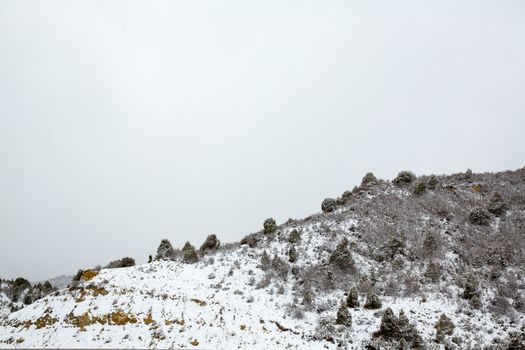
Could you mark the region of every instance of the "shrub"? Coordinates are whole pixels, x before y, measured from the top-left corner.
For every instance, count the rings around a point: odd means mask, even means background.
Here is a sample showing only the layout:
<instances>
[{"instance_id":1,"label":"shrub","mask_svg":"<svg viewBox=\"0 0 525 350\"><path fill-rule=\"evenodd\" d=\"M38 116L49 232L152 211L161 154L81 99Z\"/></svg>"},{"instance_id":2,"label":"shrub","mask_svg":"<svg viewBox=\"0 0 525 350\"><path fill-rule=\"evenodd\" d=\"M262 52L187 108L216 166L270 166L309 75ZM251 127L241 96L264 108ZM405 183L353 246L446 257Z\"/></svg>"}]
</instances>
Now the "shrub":
<instances>
[{"instance_id":1,"label":"shrub","mask_svg":"<svg viewBox=\"0 0 525 350\"><path fill-rule=\"evenodd\" d=\"M289 260L289 262L293 263L297 261L297 252L294 246L291 246L288 252Z\"/></svg>"},{"instance_id":2,"label":"shrub","mask_svg":"<svg viewBox=\"0 0 525 350\"><path fill-rule=\"evenodd\" d=\"M351 252L348 247L348 241L345 236L345 238L343 238L329 258L329 264L336 266L342 270L353 270L355 267L355 263L353 258Z\"/></svg>"},{"instance_id":3,"label":"shrub","mask_svg":"<svg viewBox=\"0 0 525 350\"><path fill-rule=\"evenodd\" d=\"M240 241L241 245L247 245L251 248L253 248L257 246L258 240L255 234L251 234L246 236Z\"/></svg>"},{"instance_id":4,"label":"shrub","mask_svg":"<svg viewBox=\"0 0 525 350\"><path fill-rule=\"evenodd\" d=\"M31 288L31 284L27 279L20 277L16 279L15 279L12 286L13 286L14 289L18 291L22 291L26 289Z\"/></svg>"},{"instance_id":5,"label":"shrub","mask_svg":"<svg viewBox=\"0 0 525 350\"><path fill-rule=\"evenodd\" d=\"M271 266L271 260L269 256L266 251L267 250L264 250L261 256L260 262L260 266L263 271L264 271L268 270Z\"/></svg>"},{"instance_id":6,"label":"shrub","mask_svg":"<svg viewBox=\"0 0 525 350\"><path fill-rule=\"evenodd\" d=\"M474 208L469 215L469 219L472 224L478 225L485 226L489 225L490 221L490 214L485 210L481 208Z\"/></svg>"},{"instance_id":7,"label":"shrub","mask_svg":"<svg viewBox=\"0 0 525 350\"><path fill-rule=\"evenodd\" d=\"M436 189L437 185L438 185L439 181L437 177L438 176L433 175L432 174L427 182L427 188L432 190Z\"/></svg>"},{"instance_id":8,"label":"shrub","mask_svg":"<svg viewBox=\"0 0 525 350\"><path fill-rule=\"evenodd\" d=\"M409 171L401 171L393 181L395 185L404 185L409 184L414 181L416 177L413 172Z\"/></svg>"},{"instance_id":9,"label":"shrub","mask_svg":"<svg viewBox=\"0 0 525 350\"><path fill-rule=\"evenodd\" d=\"M479 298L480 296L479 283L473 275L469 275L466 279L464 285L464 290L462 295L464 299L471 300L475 298Z\"/></svg>"},{"instance_id":10,"label":"shrub","mask_svg":"<svg viewBox=\"0 0 525 350\"><path fill-rule=\"evenodd\" d=\"M441 241L437 233L433 231L427 233L423 242L423 253L425 257L431 258L435 257L439 255L441 251Z\"/></svg>"},{"instance_id":11,"label":"shrub","mask_svg":"<svg viewBox=\"0 0 525 350\"><path fill-rule=\"evenodd\" d=\"M371 183L376 182L377 182L377 178L375 176L372 172L368 172L362 179L361 184L361 186L366 186Z\"/></svg>"},{"instance_id":12,"label":"shrub","mask_svg":"<svg viewBox=\"0 0 525 350\"><path fill-rule=\"evenodd\" d=\"M374 333L373 337L375 338L379 337L391 343L393 342L397 343L395 347L404 349L405 348L420 349L424 348L422 339L415 326L410 323L403 310L401 310L397 318L391 309L387 307L382 317L379 331Z\"/></svg>"},{"instance_id":13,"label":"shrub","mask_svg":"<svg viewBox=\"0 0 525 350\"><path fill-rule=\"evenodd\" d=\"M276 222L273 218L269 218L265 220L263 224L264 229L264 233L267 234L274 232L277 228Z\"/></svg>"},{"instance_id":14,"label":"shrub","mask_svg":"<svg viewBox=\"0 0 525 350\"><path fill-rule=\"evenodd\" d=\"M399 238L395 237L390 238L387 243L383 246L383 250L386 256L389 260L393 260L396 255L404 255L406 246L405 237L403 236Z\"/></svg>"},{"instance_id":15,"label":"shrub","mask_svg":"<svg viewBox=\"0 0 525 350\"><path fill-rule=\"evenodd\" d=\"M212 235L208 235L206 239L202 245L201 244L200 251L204 253L208 251L215 250L219 248L220 244L220 242L215 234L210 234Z\"/></svg>"},{"instance_id":16,"label":"shrub","mask_svg":"<svg viewBox=\"0 0 525 350\"><path fill-rule=\"evenodd\" d=\"M326 213L332 212L336 209L337 203L335 199L331 198L327 198L322 202L321 207L322 211Z\"/></svg>"},{"instance_id":17,"label":"shrub","mask_svg":"<svg viewBox=\"0 0 525 350\"><path fill-rule=\"evenodd\" d=\"M33 302L33 298L29 294L25 296L23 302L25 305L29 305Z\"/></svg>"},{"instance_id":18,"label":"shrub","mask_svg":"<svg viewBox=\"0 0 525 350\"><path fill-rule=\"evenodd\" d=\"M163 239L160 244L157 250L156 260L173 260L175 253L173 248L169 240L167 239Z\"/></svg>"},{"instance_id":19,"label":"shrub","mask_svg":"<svg viewBox=\"0 0 525 350\"><path fill-rule=\"evenodd\" d=\"M276 255L275 255L273 259L272 260L271 267L278 277L285 279L287 278L289 268L288 264Z\"/></svg>"},{"instance_id":20,"label":"shrub","mask_svg":"<svg viewBox=\"0 0 525 350\"><path fill-rule=\"evenodd\" d=\"M360 303L359 302L359 295L358 291L356 287L353 287L349 292L347 298L347 306L351 308L354 308L359 307Z\"/></svg>"},{"instance_id":21,"label":"shrub","mask_svg":"<svg viewBox=\"0 0 525 350\"><path fill-rule=\"evenodd\" d=\"M369 293L367 296L364 306L365 309L379 309L382 307L382 303L378 295L374 293Z\"/></svg>"},{"instance_id":22,"label":"shrub","mask_svg":"<svg viewBox=\"0 0 525 350\"><path fill-rule=\"evenodd\" d=\"M129 257L124 257L124 258L117 260L112 261L105 267L108 268L123 268L128 267L135 266L135 261L133 258Z\"/></svg>"},{"instance_id":23,"label":"shrub","mask_svg":"<svg viewBox=\"0 0 525 350\"><path fill-rule=\"evenodd\" d=\"M346 302L342 302L338 310L336 315L336 319L335 323L349 327L351 326L352 320L352 319L347 307Z\"/></svg>"},{"instance_id":24,"label":"shrub","mask_svg":"<svg viewBox=\"0 0 525 350\"><path fill-rule=\"evenodd\" d=\"M414 188L413 193L416 195L422 195L425 191L427 187L427 185L424 181L420 180L422 181L417 182Z\"/></svg>"},{"instance_id":25,"label":"shrub","mask_svg":"<svg viewBox=\"0 0 525 350\"><path fill-rule=\"evenodd\" d=\"M199 258L195 249L193 245L192 245L188 242L186 242L182 249L183 255L183 262L186 263L191 264L196 262L200 259Z\"/></svg>"},{"instance_id":26,"label":"shrub","mask_svg":"<svg viewBox=\"0 0 525 350\"><path fill-rule=\"evenodd\" d=\"M434 262L430 262L427 267L426 272L425 270L424 276L434 283L438 282L441 276L441 268L438 264Z\"/></svg>"},{"instance_id":27,"label":"shrub","mask_svg":"<svg viewBox=\"0 0 525 350\"><path fill-rule=\"evenodd\" d=\"M353 195L351 191L344 191L341 197L342 204L348 204L350 201Z\"/></svg>"},{"instance_id":28,"label":"shrub","mask_svg":"<svg viewBox=\"0 0 525 350\"><path fill-rule=\"evenodd\" d=\"M503 197L498 193L494 193L489 202L487 206L488 211L493 214L497 216L501 216L506 210L507 208L507 204Z\"/></svg>"},{"instance_id":29,"label":"shrub","mask_svg":"<svg viewBox=\"0 0 525 350\"><path fill-rule=\"evenodd\" d=\"M443 313L442 313L438 321L434 327L436 330L436 334L435 341L438 343L443 343L445 336L449 336L453 334L455 326L451 320Z\"/></svg>"},{"instance_id":30,"label":"shrub","mask_svg":"<svg viewBox=\"0 0 525 350\"><path fill-rule=\"evenodd\" d=\"M288 242L290 243L294 243L298 242L301 238L299 231L296 229L295 229L291 231L288 237Z\"/></svg>"}]
</instances>

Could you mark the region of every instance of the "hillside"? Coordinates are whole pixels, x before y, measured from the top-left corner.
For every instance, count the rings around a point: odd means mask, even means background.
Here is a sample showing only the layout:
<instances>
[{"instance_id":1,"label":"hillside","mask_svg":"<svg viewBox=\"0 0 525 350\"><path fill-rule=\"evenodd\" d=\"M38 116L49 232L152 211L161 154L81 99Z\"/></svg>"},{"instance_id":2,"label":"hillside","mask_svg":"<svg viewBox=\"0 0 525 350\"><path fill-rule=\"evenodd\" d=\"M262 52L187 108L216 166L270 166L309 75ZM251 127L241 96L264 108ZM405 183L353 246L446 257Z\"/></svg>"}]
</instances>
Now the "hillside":
<instances>
[{"instance_id":1,"label":"hillside","mask_svg":"<svg viewBox=\"0 0 525 350\"><path fill-rule=\"evenodd\" d=\"M87 269L67 288L56 291L2 318L0 322L0 347L44 347L167 348L334 349L339 347L351 349L525 349L525 167L515 171L478 174L468 172L451 175L416 177L409 172L402 172L392 181L379 180L367 173L360 185L336 198L323 200L320 212L301 220L290 220L278 226L272 219L266 220L259 231L248 235L239 243L218 244L213 235L196 251L189 243L181 250L173 249L168 241L162 242L152 263L122 268Z\"/></svg>"}]
</instances>

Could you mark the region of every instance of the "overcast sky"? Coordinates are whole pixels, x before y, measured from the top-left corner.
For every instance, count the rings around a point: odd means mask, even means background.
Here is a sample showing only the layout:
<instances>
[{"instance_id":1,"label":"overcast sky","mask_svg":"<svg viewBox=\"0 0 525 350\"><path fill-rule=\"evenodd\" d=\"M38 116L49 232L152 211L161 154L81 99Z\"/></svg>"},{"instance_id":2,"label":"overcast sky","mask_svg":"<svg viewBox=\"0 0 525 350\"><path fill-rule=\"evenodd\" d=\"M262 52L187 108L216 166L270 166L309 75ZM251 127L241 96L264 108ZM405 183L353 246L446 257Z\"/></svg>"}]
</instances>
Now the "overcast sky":
<instances>
[{"instance_id":1,"label":"overcast sky","mask_svg":"<svg viewBox=\"0 0 525 350\"><path fill-rule=\"evenodd\" d=\"M516 1L268 1L0 1L0 278L23 276L36 281L129 256L143 263L164 237L180 248L187 239L199 246L207 235L215 232L222 241L235 241L261 228L263 220L271 215L279 222L319 212L322 198L338 195L358 184L365 173L372 170L379 178L392 179L399 170L410 169L419 174L460 172L470 168L476 172L516 169L525 166L525 1Z\"/></svg>"}]
</instances>

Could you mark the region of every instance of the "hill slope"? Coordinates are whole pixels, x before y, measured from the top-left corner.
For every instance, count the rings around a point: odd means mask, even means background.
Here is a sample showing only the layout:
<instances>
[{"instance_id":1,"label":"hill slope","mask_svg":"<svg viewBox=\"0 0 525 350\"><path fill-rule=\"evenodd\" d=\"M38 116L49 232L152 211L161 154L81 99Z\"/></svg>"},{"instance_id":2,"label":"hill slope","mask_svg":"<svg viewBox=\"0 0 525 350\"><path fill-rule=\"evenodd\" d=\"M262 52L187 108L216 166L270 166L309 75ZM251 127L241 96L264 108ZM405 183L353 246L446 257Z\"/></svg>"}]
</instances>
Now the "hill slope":
<instances>
[{"instance_id":1,"label":"hill slope","mask_svg":"<svg viewBox=\"0 0 525 350\"><path fill-rule=\"evenodd\" d=\"M484 347L522 350L525 346L524 326L525 246L525 172L524 168L516 171L491 174L463 174L414 178L410 173L402 173L393 182L378 180L368 174L361 185L335 199L323 201L323 212L301 220L290 220L278 227L268 220L264 230L248 235L241 242L198 252L198 262L184 264L186 251L175 251L152 263L125 268L85 272L77 285L53 293L3 318L0 327L0 347L73 347L242 348L335 348L340 346L352 349L437 348L464 349Z\"/></svg>"}]
</instances>

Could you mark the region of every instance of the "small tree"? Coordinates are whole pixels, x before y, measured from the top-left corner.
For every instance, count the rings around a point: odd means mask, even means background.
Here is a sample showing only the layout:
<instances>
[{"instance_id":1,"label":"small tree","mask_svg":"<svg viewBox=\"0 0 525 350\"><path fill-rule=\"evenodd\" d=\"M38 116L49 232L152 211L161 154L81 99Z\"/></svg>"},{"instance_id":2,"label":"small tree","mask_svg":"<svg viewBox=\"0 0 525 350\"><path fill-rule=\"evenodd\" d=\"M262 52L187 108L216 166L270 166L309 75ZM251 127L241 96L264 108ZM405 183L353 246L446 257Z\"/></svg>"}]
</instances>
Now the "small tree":
<instances>
[{"instance_id":1,"label":"small tree","mask_svg":"<svg viewBox=\"0 0 525 350\"><path fill-rule=\"evenodd\" d=\"M269 218L265 220L263 225L264 229L264 233L267 234L274 232L277 228L276 222L273 218Z\"/></svg>"},{"instance_id":2,"label":"small tree","mask_svg":"<svg viewBox=\"0 0 525 350\"><path fill-rule=\"evenodd\" d=\"M424 181L420 180L422 181L417 182L414 188L413 193L416 195L421 195L426 191L427 185Z\"/></svg>"},{"instance_id":3,"label":"small tree","mask_svg":"<svg viewBox=\"0 0 525 350\"><path fill-rule=\"evenodd\" d=\"M293 263L297 261L297 252L294 246L291 246L289 249L288 254L289 258L289 262Z\"/></svg>"},{"instance_id":4,"label":"small tree","mask_svg":"<svg viewBox=\"0 0 525 350\"><path fill-rule=\"evenodd\" d=\"M200 250L201 252L205 253L209 251L218 249L220 245L220 242L215 234L210 234L212 235L208 235L204 243L201 245Z\"/></svg>"},{"instance_id":5,"label":"small tree","mask_svg":"<svg viewBox=\"0 0 525 350\"><path fill-rule=\"evenodd\" d=\"M474 208L476 209L472 210L469 216L469 219L471 223L476 225L485 226L489 225L490 221L490 214L485 209L481 208Z\"/></svg>"},{"instance_id":6,"label":"small tree","mask_svg":"<svg viewBox=\"0 0 525 350\"><path fill-rule=\"evenodd\" d=\"M190 244L190 242L186 242L182 249L183 255L183 262L186 263L191 264L197 262L199 259L198 255L193 245Z\"/></svg>"},{"instance_id":7,"label":"small tree","mask_svg":"<svg viewBox=\"0 0 525 350\"><path fill-rule=\"evenodd\" d=\"M157 250L156 260L173 260L174 256L175 255L174 250L169 240L167 239L163 239L160 244Z\"/></svg>"},{"instance_id":8,"label":"small tree","mask_svg":"<svg viewBox=\"0 0 525 350\"><path fill-rule=\"evenodd\" d=\"M294 243L298 242L301 238L299 231L296 229L295 229L291 231L288 237L288 242L290 243Z\"/></svg>"},{"instance_id":9,"label":"small tree","mask_svg":"<svg viewBox=\"0 0 525 350\"><path fill-rule=\"evenodd\" d=\"M135 261L133 258L129 257L124 257L124 258L117 260L112 261L105 267L108 268L123 268L128 267L135 266Z\"/></svg>"},{"instance_id":10,"label":"small tree","mask_svg":"<svg viewBox=\"0 0 525 350\"><path fill-rule=\"evenodd\" d=\"M435 339L437 343L443 343L445 336L449 336L453 334L455 327L454 323L443 313L442 312L439 319L434 328L436 329L436 335Z\"/></svg>"},{"instance_id":11,"label":"small tree","mask_svg":"<svg viewBox=\"0 0 525 350\"><path fill-rule=\"evenodd\" d=\"M260 262L260 266L263 271L264 271L268 270L271 266L271 260L269 256L266 251L267 250L264 250L261 256Z\"/></svg>"},{"instance_id":12,"label":"small tree","mask_svg":"<svg viewBox=\"0 0 525 350\"><path fill-rule=\"evenodd\" d=\"M437 177L438 176L433 175L432 174L427 182L427 188L431 190L432 190L436 189L437 185L438 185L439 181Z\"/></svg>"},{"instance_id":13,"label":"small tree","mask_svg":"<svg viewBox=\"0 0 525 350\"><path fill-rule=\"evenodd\" d=\"M365 309L379 309L382 307L382 303L378 295L374 293L369 293L367 296L364 306Z\"/></svg>"},{"instance_id":14,"label":"small tree","mask_svg":"<svg viewBox=\"0 0 525 350\"><path fill-rule=\"evenodd\" d=\"M393 181L395 185L404 185L409 184L415 180L417 178L416 177L413 172L409 171L401 171Z\"/></svg>"},{"instance_id":15,"label":"small tree","mask_svg":"<svg viewBox=\"0 0 525 350\"><path fill-rule=\"evenodd\" d=\"M331 198L325 198L327 199L323 200L321 207L322 211L326 213L332 212L336 209L337 203L335 199Z\"/></svg>"},{"instance_id":16,"label":"small tree","mask_svg":"<svg viewBox=\"0 0 525 350\"><path fill-rule=\"evenodd\" d=\"M354 308L359 307L360 303L359 302L359 295L358 291L356 287L353 287L349 292L347 298L347 306L351 308Z\"/></svg>"},{"instance_id":17,"label":"small tree","mask_svg":"<svg viewBox=\"0 0 525 350\"><path fill-rule=\"evenodd\" d=\"M362 179L361 186L363 187L368 185L374 182L377 182L377 178L375 176L372 172L368 172Z\"/></svg>"},{"instance_id":18,"label":"small tree","mask_svg":"<svg viewBox=\"0 0 525 350\"><path fill-rule=\"evenodd\" d=\"M345 326L350 327L352 323L352 319L347 307L346 303L343 301L340 306L337 312L336 317L336 324L344 325Z\"/></svg>"},{"instance_id":19,"label":"small tree","mask_svg":"<svg viewBox=\"0 0 525 350\"><path fill-rule=\"evenodd\" d=\"M500 216L505 213L505 212L507 208L507 204L503 197L498 193L494 193L489 202L487 206L488 211L493 214L497 216Z\"/></svg>"},{"instance_id":20,"label":"small tree","mask_svg":"<svg viewBox=\"0 0 525 350\"><path fill-rule=\"evenodd\" d=\"M330 255L329 263L340 268L342 270L353 270L355 267L355 263L353 258L351 252L348 247L348 241L345 236L338 245L334 252Z\"/></svg>"}]
</instances>

